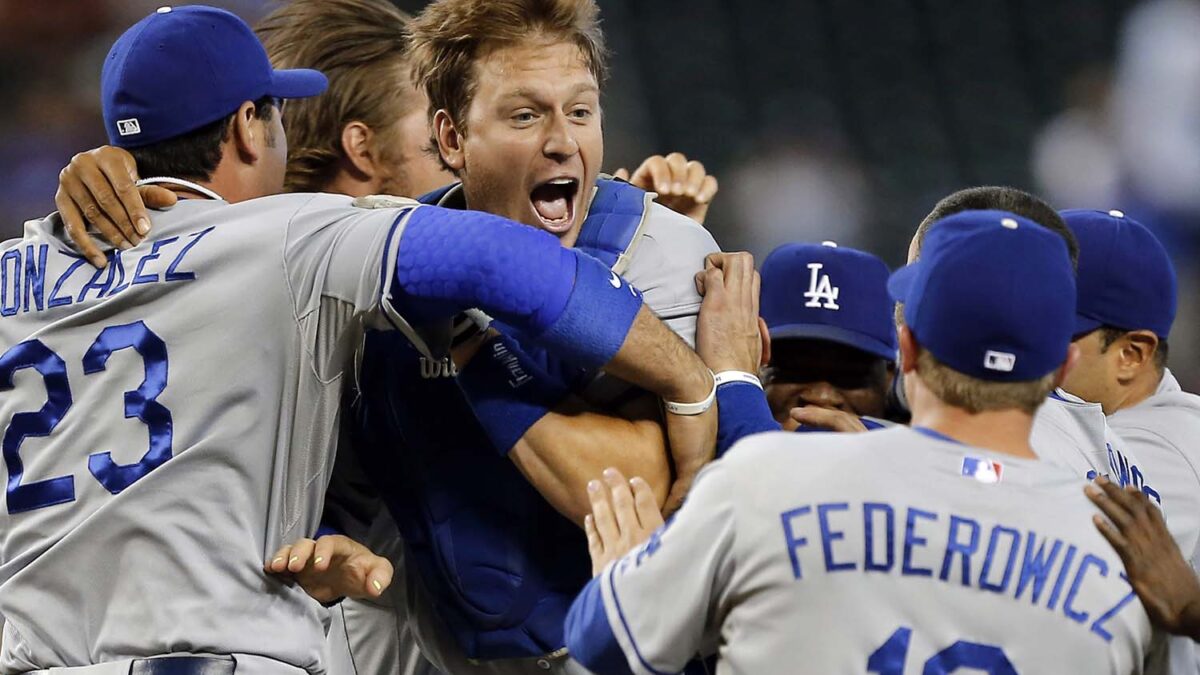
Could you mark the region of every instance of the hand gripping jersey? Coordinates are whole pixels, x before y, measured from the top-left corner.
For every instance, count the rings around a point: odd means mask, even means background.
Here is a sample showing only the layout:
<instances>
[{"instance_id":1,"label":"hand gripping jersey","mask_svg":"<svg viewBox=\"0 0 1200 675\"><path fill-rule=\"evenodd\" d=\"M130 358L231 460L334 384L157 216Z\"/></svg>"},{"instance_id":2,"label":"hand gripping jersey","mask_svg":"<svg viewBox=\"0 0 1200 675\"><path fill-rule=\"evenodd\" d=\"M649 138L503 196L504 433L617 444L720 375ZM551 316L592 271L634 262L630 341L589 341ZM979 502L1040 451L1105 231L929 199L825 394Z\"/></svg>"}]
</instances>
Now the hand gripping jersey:
<instances>
[{"instance_id":1,"label":"hand gripping jersey","mask_svg":"<svg viewBox=\"0 0 1200 675\"><path fill-rule=\"evenodd\" d=\"M555 511L507 458L493 448L454 379L449 362L426 357L397 333L369 333L360 371L356 449L393 515L405 542L408 574L419 574L432 602L423 602L421 593L407 597L421 646L433 663L446 670L467 658L486 660L543 656L562 649L562 620L574 596L591 575L583 532ZM707 254L718 250L710 235L694 222L649 201L647 193L621 182L601 180L583 226L577 245L618 271L643 292L647 305L686 339L694 342L695 316L701 303L692 280ZM461 205L462 194L455 185L421 199L448 206ZM433 635L422 627L445 625L450 635ZM590 384L586 372L575 381L577 392Z\"/></svg>"},{"instance_id":2,"label":"hand gripping jersey","mask_svg":"<svg viewBox=\"0 0 1200 675\"><path fill-rule=\"evenodd\" d=\"M1110 426L1140 456L1147 459L1155 469L1155 486L1161 495L1167 524L1176 541L1195 569L1200 570L1200 443L1200 397L1183 391L1175 377L1167 370L1154 394L1135 406L1118 411L1108 418ZM1171 645L1171 671L1173 675L1200 673L1200 661L1195 643L1186 638L1174 638Z\"/></svg>"},{"instance_id":3,"label":"hand gripping jersey","mask_svg":"<svg viewBox=\"0 0 1200 675\"><path fill-rule=\"evenodd\" d=\"M321 609L299 588L263 577L262 562L277 546L315 532L332 451L343 377L364 324L383 326L380 270L392 267L408 210L358 210L345 197L286 195L235 204L188 200L153 216L154 235L132 250L112 253L109 268L97 271L68 249L57 217L28 222L24 239L5 242L0 255L0 388L0 415L7 480L5 507L0 510L0 612L6 619L0 671L15 672L175 652L249 653L317 672L322 638Z\"/></svg>"},{"instance_id":4,"label":"hand gripping jersey","mask_svg":"<svg viewBox=\"0 0 1200 675\"><path fill-rule=\"evenodd\" d=\"M927 430L898 428L867 434L761 434L748 439L702 472L682 510L646 542L604 570L577 600L567 624L569 649L595 672L675 673L697 652L719 652L718 673L875 673L883 675L973 673L1020 675L1086 673L1090 675L1162 672L1162 644L1124 576L1120 561L1090 522L1094 509L1083 494L1081 478L1043 461L1013 458L966 446Z\"/></svg>"}]
</instances>

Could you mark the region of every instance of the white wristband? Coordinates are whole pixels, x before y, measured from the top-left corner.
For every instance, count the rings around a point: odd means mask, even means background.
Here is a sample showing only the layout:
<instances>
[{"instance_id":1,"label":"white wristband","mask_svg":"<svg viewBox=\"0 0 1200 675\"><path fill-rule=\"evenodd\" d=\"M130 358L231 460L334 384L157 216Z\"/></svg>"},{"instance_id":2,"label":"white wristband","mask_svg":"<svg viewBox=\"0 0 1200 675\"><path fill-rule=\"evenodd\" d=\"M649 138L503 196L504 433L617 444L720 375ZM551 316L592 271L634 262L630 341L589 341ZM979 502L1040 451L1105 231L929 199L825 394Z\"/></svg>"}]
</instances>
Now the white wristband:
<instances>
[{"instance_id":1,"label":"white wristband","mask_svg":"<svg viewBox=\"0 0 1200 675\"><path fill-rule=\"evenodd\" d=\"M716 392L717 384L714 374L714 381L712 389L706 398L700 402L690 403L680 403L663 400L665 408L669 413L684 416L693 416L702 414L708 411L712 406L716 399Z\"/></svg>"},{"instance_id":2,"label":"white wristband","mask_svg":"<svg viewBox=\"0 0 1200 675\"><path fill-rule=\"evenodd\" d=\"M760 389L764 389L761 380L755 375L744 371L728 370L715 373L714 380L717 386L728 383L735 382L743 382L751 384L758 387Z\"/></svg>"}]
</instances>

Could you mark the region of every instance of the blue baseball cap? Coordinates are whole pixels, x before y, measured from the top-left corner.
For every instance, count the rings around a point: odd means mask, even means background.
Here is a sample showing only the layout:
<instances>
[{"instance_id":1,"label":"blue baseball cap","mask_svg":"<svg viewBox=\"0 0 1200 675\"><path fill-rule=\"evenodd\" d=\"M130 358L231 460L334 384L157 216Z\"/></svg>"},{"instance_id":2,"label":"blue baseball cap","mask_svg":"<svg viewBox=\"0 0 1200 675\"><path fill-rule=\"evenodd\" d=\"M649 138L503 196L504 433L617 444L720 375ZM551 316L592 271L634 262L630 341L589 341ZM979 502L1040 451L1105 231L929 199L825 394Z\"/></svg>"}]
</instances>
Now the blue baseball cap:
<instances>
[{"instance_id":1,"label":"blue baseball cap","mask_svg":"<svg viewBox=\"0 0 1200 675\"><path fill-rule=\"evenodd\" d=\"M887 293L888 268L879 258L859 250L838 247L833 241L821 244L789 243L776 248L765 260L761 269L761 289L760 314L766 323L772 340L791 338L821 339L849 346L890 361L895 361L897 348L891 301Z\"/></svg>"},{"instance_id":2,"label":"blue baseball cap","mask_svg":"<svg viewBox=\"0 0 1200 675\"><path fill-rule=\"evenodd\" d=\"M1036 380L1056 370L1065 360L1073 332L1076 290L1073 268L1063 238L1030 220L1004 211L964 211L938 221L927 233L920 259L892 274L887 286L894 300L904 303L904 319L918 342L944 364L961 373L983 380L1008 382Z\"/></svg>"},{"instance_id":3,"label":"blue baseball cap","mask_svg":"<svg viewBox=\"0 0 1200 675\"><path fill-rule=\"evenodd\" d=\"M104 120L110 144L123 148L139 147L181 135L232 114L244 102L270 96L283 99L308 97L322 93L328 86L327 78L319 71L307 69L273 70L264 48L247 23L228 11L200 5L177 7L162 7L124 32L108 53L101 74L101 94Z\"/></svg>"},{"instance_id":4,"label":"blue baseball cap","mask_svg":"<svg viewBox=\"0 0 1200 675\"><path fill-rule=\"evenodd\" d=\"M1078 289L1075 336L1088 333L1104 325L1127 330L1150 330L1162 339L1167 339L1176 314L1177 304L1177 281L1175 269L1164 247L1146 227L1117 210L1106 211L1074 209L1059 212L1079 242Z\"/></svg>"}]
</instances>

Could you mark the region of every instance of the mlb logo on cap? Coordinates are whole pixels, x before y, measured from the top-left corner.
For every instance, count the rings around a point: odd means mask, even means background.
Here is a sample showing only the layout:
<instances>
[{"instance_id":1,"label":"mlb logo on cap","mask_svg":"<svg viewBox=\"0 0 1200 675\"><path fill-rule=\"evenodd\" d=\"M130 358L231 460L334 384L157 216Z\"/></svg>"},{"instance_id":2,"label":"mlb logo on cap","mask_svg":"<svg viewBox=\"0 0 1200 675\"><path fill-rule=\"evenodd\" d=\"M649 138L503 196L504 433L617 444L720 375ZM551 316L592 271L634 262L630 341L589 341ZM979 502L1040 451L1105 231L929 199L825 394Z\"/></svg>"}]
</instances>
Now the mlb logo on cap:
<instances>
[{"instance_id":1,"label":"mlb logo on cap","mask_svg":"<svg viewBox=\"0 0 1200 675\"><path fill-rule=\"evenodd\" d=\"M955 371L981 380L1010 382L1038 380L1062 365L1066 357L1074 326L1076 286L1064 239L1038 224L1007 212L983 210L962 212L938 221L929 231L920 259L892 274L888 286L894 300L904 303L904 322L920 346Z\"/></svg>"},{"instance_id":2,"label":"mlb logo on cap","mask_svg":"<svg viewBox=\"0 0 1200 675\"><path fill-rule=\"evenodd\" d=\"M1009 353L989 350L985 352L984 367L990 370L1002 372L1010 372L1015 368L1016 360L1016 355Z\"/></svg>"},{"instance_id":3,"label":"mlb logo on cap","mask_svg":"<svg viewBox=\"0 0 1200 675\"><path fill-rule=\"evenodd\" d=\"M973 478L981 483L994 484L1000 482L1002 478L1003 467L1001 463L984 458L964 456L960 475Z\"/></svg>"},{"instance_id":4,"label":"mlb logo on cap","mask_svg":"<svg viewBox=\"0 0 1200 675\"><path fill-rule=\"evenodd\" d=\"M180 136L233 114L245 102L268 97L284 99L314 96L326 90L328 80L318 71L306 69L273 69L263 46L246 22L227 11L201 5L162 7L124 32L108 52L101 74L101 93L103 116L111 145L132 149Z\"/></svg>"},{"instance_id":5,"label":"mlb logo on cap","mask_svg":"<svg viewBox=\"0 0 1200 675\"><path fill-rule=\"evenodd\" d=\"M117 126L119 135L123 137L139 134L141 130L140 124L137 118L117 120Z\"/></svg>"}]
</instances>

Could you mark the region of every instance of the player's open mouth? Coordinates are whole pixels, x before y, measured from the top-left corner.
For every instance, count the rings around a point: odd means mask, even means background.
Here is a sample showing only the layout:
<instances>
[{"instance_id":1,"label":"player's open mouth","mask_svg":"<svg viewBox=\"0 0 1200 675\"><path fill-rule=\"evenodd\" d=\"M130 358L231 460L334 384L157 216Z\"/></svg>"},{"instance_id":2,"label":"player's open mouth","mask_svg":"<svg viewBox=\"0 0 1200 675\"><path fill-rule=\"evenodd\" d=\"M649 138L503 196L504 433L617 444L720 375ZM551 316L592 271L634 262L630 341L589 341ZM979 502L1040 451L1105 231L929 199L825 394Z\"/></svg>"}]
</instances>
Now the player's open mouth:
<instances>
[{"instance_id":1,"label":"player's open mouth","mask_svg":"<svg viewBox=\"0 0 1200 675\"><path fill-rule=\"evenodd\" d=\"M575 198L579 189L579 182L576 178L560 177L541 183L530 192L530 199L533 209L539 220L542 228L553 233L560 234L570 229L573 224L575 212Z\"/></svg>"}]
</instances>

